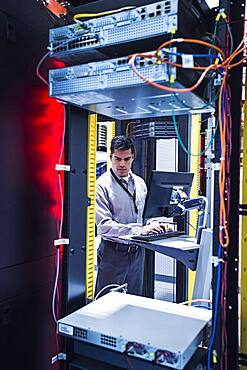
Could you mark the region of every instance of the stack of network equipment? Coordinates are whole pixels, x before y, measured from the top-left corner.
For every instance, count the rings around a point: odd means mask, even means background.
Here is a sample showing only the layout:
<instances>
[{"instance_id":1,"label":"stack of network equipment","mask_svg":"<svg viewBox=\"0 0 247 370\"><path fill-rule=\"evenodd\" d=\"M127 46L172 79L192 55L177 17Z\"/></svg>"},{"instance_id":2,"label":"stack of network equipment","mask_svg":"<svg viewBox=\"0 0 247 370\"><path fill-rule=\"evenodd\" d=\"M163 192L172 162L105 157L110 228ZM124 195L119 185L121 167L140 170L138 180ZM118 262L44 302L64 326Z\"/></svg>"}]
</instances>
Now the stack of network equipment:
<instances>
[{"instance_id":1,"label":"stack of network equipment","mask_svg":"<svg viewBox=\"0 0 247 370\"><path fill-rule=\"evenodd\" d=\"M140 52L152 50L156 48L176 30L177 31L175 37L180 36L194 38L201 38L208 30L208 10L205 0L165 0L163 1L148 1L149 4L140 6L130 10L98 18L91 19L70 25L50 30L49 40L50 44L50 56L55 57L69 64L93 61L122 56L138 51ZM147 1L138 1L144 5ZM93 12L93 4L91 7Z\"/></svg>"},{"instance_id":2,"label":"stack of network equipment","mask_svg":"<svg viewBox=\"0 0 247 370\"><path fill-rule=\"evenodd\" d=\"M146 122L142 119L141 122L137 122L133 123L131 131L134 135L137 138L146 139L150 138L150 139L154 138L159 139L165 138L163 139L168 139L177 138L176 133L173 122L165 120L159 121L149 120L151 121Z\"/></svg>"},{"instance_id":3,"label":"stack of network equipment","mask_svg":"<svg viewBox=\"0 0 247 370\"><path fill-rule=\"evenodd\" d=\"M138 77L133 71L129 63L128 55L132 52L148 51L158 46L164 39L172 37L172 32L176 29L178 34L194 37L204 33L208 27L206 13L207 8L204 1L165 0L142 6L126 11L51 30L50 39L51 55L71 64L79 61L83 64L50 71L49 78L49 90L50 96L112 118L120 120L159 117L171 115L171 105L175 114L181 114L188 111L188 106L196 109L204 106L203 85L195 92L182 94L178 97L149 85ZM145 59L138 57L135 62L136 67L147 79L170 86L170 75L175 79L174 87L179 88L193 85L199 77L198 71L172 67L165 64L157 64L154 59ZM181 56L175 53L183 51L178 44L179 49L170 48L169 61L181 63ZM186 50L193 54L196 50L189 45ZM116 58L115 55L125 55Z\"/></svg>"},{"instance_id":4,"label":"stack of network equipment","mask_svg":"<svg viewBox=\"0 0 247 370\"><path fill-rule=\"evenodd\" d=\"M98 122L97 123L97 150L100 151L106 151L107 149L107 128L106 124Z\"/></svg>"}]
</instances>

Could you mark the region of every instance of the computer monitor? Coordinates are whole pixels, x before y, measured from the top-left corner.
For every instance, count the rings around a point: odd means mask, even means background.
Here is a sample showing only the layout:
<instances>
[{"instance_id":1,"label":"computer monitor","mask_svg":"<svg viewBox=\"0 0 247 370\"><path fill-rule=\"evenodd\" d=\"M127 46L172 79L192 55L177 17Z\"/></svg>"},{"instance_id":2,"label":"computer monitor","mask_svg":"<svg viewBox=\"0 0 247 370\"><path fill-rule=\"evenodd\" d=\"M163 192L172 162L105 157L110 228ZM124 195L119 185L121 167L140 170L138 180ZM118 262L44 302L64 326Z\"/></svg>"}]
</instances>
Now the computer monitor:
<instances>
[{"instance_id":1,"label":"computer monitor","mask_svg":"<svg viewBox=\"0 0 247 370\"><path fill-rule=\"evenodd\" d=\"M173 207L175 209L177 202L173 200L173 195L176 190L180 189L184 192L189 196L194 174L193 173L179 172L169 172L159 171L153 170L151 174L145 206L144 211L143 217L144 223L150 218L159 217L172 217L177 215L172 211Z\"/></svg>"}]
</instances>

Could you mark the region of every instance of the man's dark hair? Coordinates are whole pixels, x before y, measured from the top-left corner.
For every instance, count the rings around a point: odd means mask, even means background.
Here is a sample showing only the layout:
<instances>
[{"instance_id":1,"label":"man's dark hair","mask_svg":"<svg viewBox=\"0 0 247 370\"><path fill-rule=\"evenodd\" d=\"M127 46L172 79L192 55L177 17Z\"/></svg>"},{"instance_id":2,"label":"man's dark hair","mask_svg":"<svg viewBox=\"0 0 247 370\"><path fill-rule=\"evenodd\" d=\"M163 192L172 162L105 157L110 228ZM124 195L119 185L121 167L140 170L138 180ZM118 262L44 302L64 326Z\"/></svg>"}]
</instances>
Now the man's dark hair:
<instances>
[{"instance_id":1,"label":"man's dark hair","mask_svg":"<svg viewBox=\"0 0 247 370\"><path fill-rule=\"evenodd\" d=\"M127 150L131 149L131 153L135 156L135 148L132 139L127 137L123 135L119 136L115 136L112 140L110 149L112 155L113 154L115 150Z\"/></svg>"}]
</instances>

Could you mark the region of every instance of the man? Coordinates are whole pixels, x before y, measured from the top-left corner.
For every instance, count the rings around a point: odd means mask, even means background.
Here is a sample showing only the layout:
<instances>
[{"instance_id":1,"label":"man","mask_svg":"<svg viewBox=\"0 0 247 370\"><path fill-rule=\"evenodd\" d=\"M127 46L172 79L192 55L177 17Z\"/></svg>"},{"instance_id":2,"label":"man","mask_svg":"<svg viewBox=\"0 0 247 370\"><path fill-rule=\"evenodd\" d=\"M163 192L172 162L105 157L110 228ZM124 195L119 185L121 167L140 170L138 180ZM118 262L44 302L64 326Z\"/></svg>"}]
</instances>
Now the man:
<instances>
[{"instance_id":1,"label":"man","mask_svg":"<svg viewBox=\"0 0 247 370\"><path fill-rule=\"evenodd\" d=\"M128 284L128 293L132 294L141 295L143 288L144 254L144 249L135 245L130 246L109 240L124 235L154 232L158 233L163 231L162 226L157 223L153 223L142 227L142 217L147 190L144 180L131 171L131 167L135 157L135 149L132 140L123 136L117 136L112 139L110 151L110 157L112 164L112 169L104 174L97 180L96 191L96 218L97 232L102 238L98 251L98 271L95 292L97 294L106 286L112 284ZM105 293L109 292L109 289L103 292Z\"/></svg>"}]
</instances>

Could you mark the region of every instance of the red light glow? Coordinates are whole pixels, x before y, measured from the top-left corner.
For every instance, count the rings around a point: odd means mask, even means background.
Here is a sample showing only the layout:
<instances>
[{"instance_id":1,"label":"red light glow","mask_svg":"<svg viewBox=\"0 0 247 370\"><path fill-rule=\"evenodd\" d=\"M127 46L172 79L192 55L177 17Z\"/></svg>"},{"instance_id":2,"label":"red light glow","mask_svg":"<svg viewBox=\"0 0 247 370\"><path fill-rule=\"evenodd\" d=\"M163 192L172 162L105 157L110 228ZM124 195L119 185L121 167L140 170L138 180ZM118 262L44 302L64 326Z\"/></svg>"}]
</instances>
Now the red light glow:
<instances>
[{"instance_id":1,"label":"red light glow","mask_svg":"<svg viewBox=\"0 0 247 370\"><path fill-rule=\"evenodd\" d=\"M56 220L60 220L61 210L60 197L58 183L58 176L55 167L58 162L61 149L64 124L64 109L62 104L49 97L46 87L38 87L29 89L26 95L24 104L25 110L24 118L25 136L26 143L25 148L28 166L28 175L29 179L35 187L45 197L46 209ZM63 185L63 173L61 176ZM63 156L61 162L63 164Z\"/></svg>"}]
</instances>

